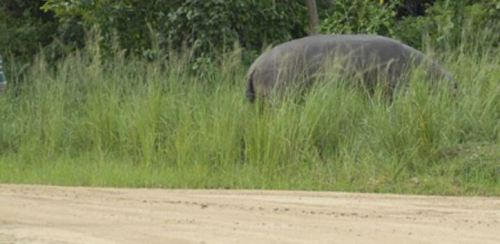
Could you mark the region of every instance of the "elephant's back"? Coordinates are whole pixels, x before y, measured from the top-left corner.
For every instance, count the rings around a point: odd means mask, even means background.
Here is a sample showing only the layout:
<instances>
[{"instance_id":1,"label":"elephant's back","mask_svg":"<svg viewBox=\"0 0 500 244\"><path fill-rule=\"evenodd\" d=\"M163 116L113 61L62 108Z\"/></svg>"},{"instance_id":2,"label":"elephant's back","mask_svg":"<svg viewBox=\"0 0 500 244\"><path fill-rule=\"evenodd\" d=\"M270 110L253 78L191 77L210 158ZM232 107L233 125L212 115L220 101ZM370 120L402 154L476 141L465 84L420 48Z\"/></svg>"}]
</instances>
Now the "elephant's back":
<instances>
[{"instance_id":1,"label":"elephant's back","mask_svg":"<svg viewBox=\"0 0 500 244\"><path fill-rule=\"evenodd\" d=\"M257 68L262 69L272 69L276 66L284 62L291 60L304 60L304 62L314 62L315 59L321 59L327 57L344 57L354 59L359 59L368 60L371 58L377 58L379 62L386 62L392 59L406 60L411 56L416 56L419 60L422 56L422 53L396 40L381 36L375 35L315 35L294 40L283 43L263 53L251 66L250 73Z\"/></svg>"},{"instance_id":2,"label":"elephant's back","mask_svg":"<svg viewBox=\"0 0 500 244\"><path fill-rule=\"evenodd\" d=\"M261 94L265 96L272 89L291 84L296 81L309 82L303 77L313 77L327 65L330 70L339 67L341 75L361 74L366 77L369 84L375 82L377 74L382 73L387 77L390 83L395 82L401 74L405 74L411 65L421 63L425 56L421 52L393 39L376 35L314 35L286 42L278 45L260 55L251 66L247 75L249 85L248 94ZM339 64L331 66L330 61Z\"/></svg>"}]
</instances>

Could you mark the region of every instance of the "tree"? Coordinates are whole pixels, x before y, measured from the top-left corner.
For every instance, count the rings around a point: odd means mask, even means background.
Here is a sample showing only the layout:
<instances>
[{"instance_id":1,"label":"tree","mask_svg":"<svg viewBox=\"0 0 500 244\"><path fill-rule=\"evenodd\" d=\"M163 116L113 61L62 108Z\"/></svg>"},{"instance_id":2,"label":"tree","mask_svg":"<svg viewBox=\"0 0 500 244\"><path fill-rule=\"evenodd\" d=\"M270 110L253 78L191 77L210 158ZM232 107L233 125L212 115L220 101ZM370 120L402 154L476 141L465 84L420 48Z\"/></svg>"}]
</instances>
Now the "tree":
<instances>
[{"instance_id":1,"label":"tree","mask_svg":"<svg viewBox=\"0 0 500 244\"><path fill-rule=\"evenodd\" d=\"M308 8L309 24L309 33L310 35L318 33L319 27L319 20L316 2L315 0L306 0L307 10Z\"/></svg>"}]
</instances>

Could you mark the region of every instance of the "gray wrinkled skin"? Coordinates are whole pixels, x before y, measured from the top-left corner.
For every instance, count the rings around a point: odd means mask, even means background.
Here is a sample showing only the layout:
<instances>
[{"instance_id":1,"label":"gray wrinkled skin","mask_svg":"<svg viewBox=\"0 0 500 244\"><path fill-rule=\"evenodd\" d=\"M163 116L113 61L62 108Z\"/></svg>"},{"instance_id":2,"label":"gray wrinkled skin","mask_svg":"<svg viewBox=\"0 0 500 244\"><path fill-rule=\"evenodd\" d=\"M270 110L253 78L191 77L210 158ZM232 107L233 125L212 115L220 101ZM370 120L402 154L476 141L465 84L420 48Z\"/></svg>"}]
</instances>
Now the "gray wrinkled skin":
<instances>
[{"instance_id":1,"label":"gray wrinkled skin","mask_svg":"<svg viewBox=\"0 0 500 244\"><path fill-rule=\"evenodd\" d=\"M420 64L428 75L430 79L444 79L452 80L446 71L436 63L426 58L423 53L398 41L385 37L374 35L316 35L290 41L279 45L264 53L254 61L247 74L248 86L246 94L249 101L254 101L257 97L262 98L269 97L273 92L282 91L286 88L310 85L315 78L326 72L335 72L344 77L359 81L364 85L371 87L382 84L391 91L398 86L399 82L405 79L411 69Z\"/></svg>"}]
</instances>

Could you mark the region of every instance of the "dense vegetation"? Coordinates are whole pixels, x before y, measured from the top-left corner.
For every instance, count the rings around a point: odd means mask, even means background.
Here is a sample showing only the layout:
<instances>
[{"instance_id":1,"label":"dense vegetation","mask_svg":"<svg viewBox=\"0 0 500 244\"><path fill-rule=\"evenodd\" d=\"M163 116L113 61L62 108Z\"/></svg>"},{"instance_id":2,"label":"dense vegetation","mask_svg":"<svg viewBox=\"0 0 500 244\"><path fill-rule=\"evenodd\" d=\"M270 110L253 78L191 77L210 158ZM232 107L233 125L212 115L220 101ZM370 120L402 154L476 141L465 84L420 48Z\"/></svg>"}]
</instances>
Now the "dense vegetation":
<instances>
[{"instance_id":1,"label":"dense vegetation","mask_svg":"<svg viewBox=\"0 0 500 244\"><path fill-rule=\"evenodd\" d=\"M119 52L113 59L102 60L97 43L58 61L54 69L40 56L26 74L24 85L0 97L0 181L78 185L173 187L271 188L450 194L500 194L500 141L500 74L498 49L474 56L459 52L446 53L444 63L460 81L460 93L457 97L450 95L446 85L431 93L421 75L415 75L410 89L397 95L391 104L379 96L368 97L362 92L335 82L311 91L302 101L289 100L267 107L254 106L244 99L244 80L245 66L241 64L239 52L225 54L223 63L208 67L202 76L193 74L187 57L174 57L166 61L147 62L141 59L124 58Z\"/></svg>"},{"instance_id":2,"label":"dense vegetation","mask_svg":"<svg viewBox=\"0 0 500 244\"><path fill-rule=\"evenodd\" d=\"M215 0L155 1L118 0L68 1L57 0L39 1L4 0L0 5L0 51L6 58L10 88L0 97L0 182L44 183L65 185L230 188L303 189L440 194L500 195L500 96L499 1L440 0L432 1L381 1L357 0L319 1L322 31L337 33L370 32L393 36L419 47L426 47L459 81L459 95L451 95L446 86L430 89L419 73L413 75L410 88L397 94L391 103L377 95L371 97L338 81L333 73L325 85L311 90L302 100L286 99L271 106L256 106L247 102L244 96L246 70L249 61L267 45L307 34L306 13L302 1L219 1Z\"/></svg>"},{"instance_id":3,"label":"dense vegetation","mask_svg":"<svg viewBox=\"0 0 500 244\"><path fill-rule=\"evenodd\" d=\"M112 42L131 53L138 54L148 58L156 57L159 49L165 52L181 49L183 45L189 47L198 57L217 56L223 50L232 49L236 41L251 58L265 46L293 38L304 36L307 32L306 7L303 0L247 0L231 1L209 0L160 0L148 1L126 0L3 0L0 4L0 52L4 55L26 56L31 57L42 47L52 50L50 54L58 57L75 47L83 48L86 30L98 27L101 31L102 39L100 43L104 49L112 49ZM317 0L320 13L322 31L326 33L375 33L395 37L418 48L428 44L440 48L453 48L464 42L464 31L488 28L497 35L489 41L493 42L499 38L500 0Z\"/></svg>"}]
</instances>

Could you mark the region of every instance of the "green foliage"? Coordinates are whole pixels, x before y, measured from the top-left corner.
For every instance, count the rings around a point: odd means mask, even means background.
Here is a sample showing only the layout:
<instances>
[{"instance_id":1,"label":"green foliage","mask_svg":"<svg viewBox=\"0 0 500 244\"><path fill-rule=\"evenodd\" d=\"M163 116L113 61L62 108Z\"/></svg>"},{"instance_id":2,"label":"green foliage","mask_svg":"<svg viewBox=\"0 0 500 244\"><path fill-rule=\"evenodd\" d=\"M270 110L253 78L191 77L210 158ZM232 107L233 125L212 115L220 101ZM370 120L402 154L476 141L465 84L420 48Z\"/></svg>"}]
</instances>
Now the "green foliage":
<instances>
[{"instance_id":1,"label":"green foliage","mask_svg":"<svg viewBox=\"0 0 500 244\"><path fill-rule=\"evenodd\" d=\"M273 43L304 35L304 25L305 15L304 6L296 1L277 1L267 0L261 1L247 0L243 1L197 0L176 1L164 0L146 2L129 0L110 1L106 0L49 0L43 7L44 11L53 11L64 24L72 23L84 27L79 29L88 29L96 26L100 29L104 39L101 43L111 45L113 38L117 37L121 47L143 55L148 56L157 49L170 50L180 49L183 45L192 49L193 54L198 57L220 53L224 50L232 48L235 42L239 42L243 47L254 50L259 50L266 44Z\"/></svg>"},{"instance_id":2,"label":"green foliage","mask_svg":"<svg viewBox=\"0 0 500 244\"><path fill-rule=\"evenodd\" d=\"M61 31L65 41L79 42L82 47L86 30L98 28L103 39L101 45L109 50L113 45L117 44L126 49L139 53L150 51L154 38L153 34L160 30L158 26L166 21L166 14L172 11L182 1L145 1L123 0L114 1L108 0L48 0L42 7L45 12L53 12L58 18L61 23Z\"/></svg>"},{"instance_id":3,"label":"green foliage","mask_svg":"<svg viewBox=\"0 0 500 244\"><path fill-rule=\"evenodd\" d=\"M327 33L345 34L354 33L368 33L385 35L390 36L394 35L394 30L395 18L400 1L390 1L386 4L381 1L367 0L339 0L332 4L332 8L327 13L327 15L321 23L321 31Z\"/></svg>"},{"instance_id":4,"label":"green foliage","mask_svg":"<svg viewBox=\"0 0 500 244\"><path fill-rule=\"evenodd\" d=\"M433 87L433 93L418 74L413 77L409 88L396 95L391 103L378 96L369 97L363 92L334 81L309 92L300 103L292 99L263 108L247 102L244 97L244 75L246 68L239 60L239 53L223 56L223 63L210 65L206 77L192 76L188 55L153 62L140 58L126 57L120 52L108 59L102 59L96 41L87 43L85 49L68 55L51 67L42 56L34 62L17 91L9 90L0 99L0 182L42 183L76 185L224 188L302 189L441 194L499 195L500 87L498 82L500 61L497 49L490 47L490 56L470 56L458 51L446 53L444 64L458 78L460 90L458 96L451 96L446 85Z\"/></svg>"},{"instance_id":5,"label":"green foliage","mask_svg":"<svg viewBox=\"0 0 500 244\"><path fill-rule=\"evenodd\" d=\"M442 0L417 2L408 0L386 1L360 0L340 0L329 4L323 12L324 17L321 26L322 32L342 34L351 33L371 33L395 37L412 46L419 48L423 48L425 44L441 50L459 47L466 47L461 43L470 43L474 41L466 38L472 37L467 33L488 29L489 33L482 31L483 46L499 45L500 39L500 0L482 0L478 1L466 0Z\"/></svg>"},{"instance_id":6,"label":"green foliage","mask_svg":"<svg viewBox=\"0 0 500 244\"><path fill-rule=\"evenodd\" d=\"M479 37L468 35L472 32L483 34L483 46L490 47L488 46L497 45L500 41L500 0L481 0L477 1L467 0L440 0L428 9L425 16L408 17L397 23L396 30L396 36L413 46L422 47L422 40L425 36L427 42L439 49L452 49L460 46L464 47L462 43L471 43L478 40L469 39L472 37L476 39ZM489 30L486 34L484 30Z\"/></svg>"},{"instance_id":7,"label":"green foliage","mask_svg":"<svg viewBox=\"0 0 500 244\"><path fill-rule=\"evenodd\" d=\"M59 58L70 50L84 47L86 31L99 29L101 37L100 44L104 52L110 54L119 48L125 49L128 54L140 55L147 58L164 57L173 51L188 49L195 60L193 68L210 65L215 58L225 52L234 48L236 42L243 48L243 57L247 64L266 46L306 35L307 20L304 1L288 0L277 1L271 0L250 0L232 1L210 0L159 0L151 1L129 0L46 0L42 1L4 0L0 4L0 52L5 55L22 56L30 58L42 48L51 49L50 57ZM500 0L494 0L422 0L337 0L317 0L321 21L321 30L326 33L374 33L398 38L412 46L423 48L425 43L439 49L452 49L470 41L465 33L487 28L492 32L483 37L485 46L498 45L500 37Z\"/></svg>"},{"instance_id":8,"label":"green foliage","mask_svg":"<svg viewBox=\"0 0 500 244\"><path fill-rule=\"evenodd\" d=\"M219 52L226 48L231 48L235 42L239 42L243 47L255 50L259 50L266 44L279 42L304 35L304 25L305 15L304 6L296 1L272 1L268 0L258 1L221 1L187 0L174 12L169 13L167 25L168 34L167 38L175 47L184 42L194 49L194 52L205 52L212 50Z\"/></svg>"},{"instance_id":9,"label":"green foliage","mask_svg":"<svg viewBox=\"0 0 500 244\"><path fill-rule=\"evenodd\" d=\"M396 36L416 47L422 46L422 37L443 50L444 64L459 81L459 94L453 97L446 86L433 87L437 91L429 93L429 88L416 74L409 89L396 95L389 105L381 96L366 97L364 93L336 82L313 90L299 102L291 99L263 109L244 100L244 76L247 66L241 63L239 49L229 52L235 41L251 52L260 52L262 46L304 35L305 13L302 1L278 1L164 0L150 1L128 0L48 0L44 6L46 13L38 11L43 1L4 0L0 4L0 53L7 54L9 65L17 62L11 56L33 55L39 48L48 45L56 33L62 41L81 48L48 63L45 48L32 64L8 73L12 87L0 97L0 181L9 182L122 186L266 188L367 191L442 194L474 194L499 195L500 89L498 82L500 60L498 19L499 1L438 0L428 8L425 16L398 16L397 1L321 1L324 31L340 33L368 32ZM167 59L150 59L163 50L173 50ZM190 71L203 65L204 74L194 77ZM212 56L218 56L220 62L211 62ZM126 57L123 48L134 54ZM193 66L193 54L198 58ZM57 24L50 12L57 16ZM103 51L110 55L103 59Z\"/></svg>"},{"instance_id":10,"label":"green foliage","mask_svg":"<svg viewBox=\"0 0 500 244\"><path fill-rule=\"evenodd\" d=\"M398 20L404 18L404 17L415 16L421 16L425 15L425 12L428 7L432 6L432 4L437 0L398 0L400 3L397 9L397 16L396 16Z\"/></svg>"},{"instance_id":11,"label":"green foliage","mask_svg":"<svg viewBox=\"0 0 500 244\"><path fill-rule=\"evenodd\" d=\"M40 48L49 45L52 41L57 29L57 22L50 13L44 13L38 10L45 1L35 0L2 0L0 3L0 53L6 56L10 55L21 56L28 56L38 52Z\"/></svg>"}]
</instances>

